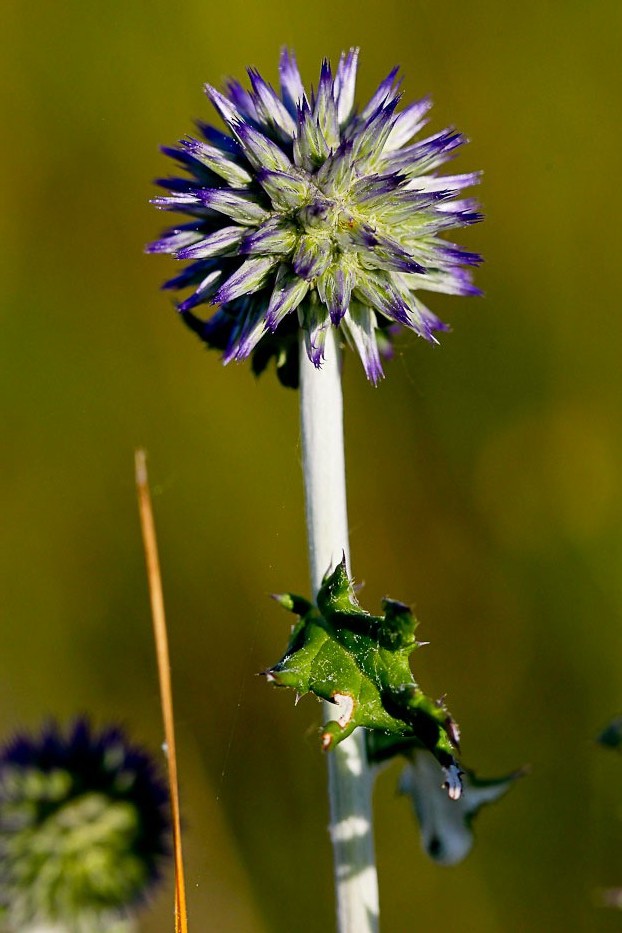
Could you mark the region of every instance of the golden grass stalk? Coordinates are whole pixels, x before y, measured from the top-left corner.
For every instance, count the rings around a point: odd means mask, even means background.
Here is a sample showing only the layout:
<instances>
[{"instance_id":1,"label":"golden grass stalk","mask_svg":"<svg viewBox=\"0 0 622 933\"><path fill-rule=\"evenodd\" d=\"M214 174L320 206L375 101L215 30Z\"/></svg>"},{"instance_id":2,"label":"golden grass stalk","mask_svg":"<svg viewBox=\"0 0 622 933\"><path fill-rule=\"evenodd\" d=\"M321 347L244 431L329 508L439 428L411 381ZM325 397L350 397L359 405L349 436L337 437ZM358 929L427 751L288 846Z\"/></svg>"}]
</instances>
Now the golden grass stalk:
<instances>
[{"instance_id":1,"label":"golden grass stalk","mask_svg":"<svg viewBox=\"0 0 622 933\"><path fill-rule=\"evenodd\" d=\"M160 567L146 461L146 451L138 448L135 452L135 473L141 526L146 562L158 672L161 704L166 745L173 830L175 883L175 933L188 933L187 913L180 819L179 794L169 650Z\"/></svg>"}]
</instances>

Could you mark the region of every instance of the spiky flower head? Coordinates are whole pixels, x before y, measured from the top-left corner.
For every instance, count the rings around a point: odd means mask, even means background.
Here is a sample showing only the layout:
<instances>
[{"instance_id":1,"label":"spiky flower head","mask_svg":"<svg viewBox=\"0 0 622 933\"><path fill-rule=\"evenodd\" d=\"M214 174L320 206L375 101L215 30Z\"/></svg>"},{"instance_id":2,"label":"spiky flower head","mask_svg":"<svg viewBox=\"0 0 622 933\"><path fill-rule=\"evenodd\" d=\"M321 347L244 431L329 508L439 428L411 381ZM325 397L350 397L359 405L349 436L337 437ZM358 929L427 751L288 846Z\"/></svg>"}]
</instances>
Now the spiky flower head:
<instances>
[{"instance_id":1,"label":"spiky flower head","mask_svg":"<svg viewBox=\"0 0 622 933\"><path fill-rule=\"evenodd\" d=\"M369 379L375 383L382 376L381 353L389 350L393 326L402 325L430 341L446 326L421 302L418 292L426 290L465 295L477 294L468 268L481 262L479 256L443 239L444 232L481 220L475 201L459 195L478 180L478 173L438 176L437 171L465 140L453 128L416 140L431 104L427 97L398 111L400 96L397 67L383 80L369 101L358 111L354 104L358 49L342 55L335 74L324 60L316 90L306 94L293 53L283 50L280 62L280 96L254 69L249 69L250 91L230 80L224 94L206 84L206 93L229 129L226 134L200 122L201 139L187 137L177 147L164 149L190 176L158 180L170 193L153 201L158 208L185 213L189 221L166 231L148 250L191 261L181 274L164 284L167 289L192 288L191 294L178 307L183 320L210 346L222 350L224 362L252 357L254 372L261 372L274 355L281 382L297 384L297 333L302 328L309 359L320 367L328 328L334 326L360 356ZM193 310L203 303L220 306L206 322Z\"/></svg>"},{"instance_id":2,"label":"spiky flower head","mask_svg":"<svg viewBox=\"0 0 622 933\"><path fill-rule=\"evenodd\" d=\"M62 924L62 928L88 933L109 929L113 921L142 900L160 874L162 862L168 852L168 793L151 758L141 749L129 743L117 727L95 733L85 720L78 720L65 734L54 724L47 726L39 737L20 735L0 749L0 916L11 930L23 931L34 925Z\"/></svg>"}]
</instances>

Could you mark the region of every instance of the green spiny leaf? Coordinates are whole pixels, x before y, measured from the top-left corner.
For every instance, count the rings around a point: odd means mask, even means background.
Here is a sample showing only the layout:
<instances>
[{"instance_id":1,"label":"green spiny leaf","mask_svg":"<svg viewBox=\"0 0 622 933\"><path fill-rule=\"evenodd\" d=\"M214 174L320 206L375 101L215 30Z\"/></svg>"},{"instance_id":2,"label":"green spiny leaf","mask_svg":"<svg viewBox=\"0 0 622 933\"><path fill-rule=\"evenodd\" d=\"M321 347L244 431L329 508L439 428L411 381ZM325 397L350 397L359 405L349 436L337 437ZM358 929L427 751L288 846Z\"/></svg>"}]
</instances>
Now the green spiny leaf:
<instances>
[{"instance_id":1,"label":"green spiny leaf","mask_svg":"<svg viewBox=\"0 0 622 933\"><path fill-rule=\"evenodd\" d=\"M282 605L299 616L284 657L264 674L271 683L292 688L300 695L311 693L322 699L340 704L342 712L339 719L326 722L322 736L323 749L332 748L360 726L379 734L417 742L432 753L446 772L450 796L460 796L460 769L453 755L458 743L458 729L442 701L434 701L425 695L414 680L409 664L409 656L418 645L415 636L417 623L410 609L402 603L387 599L383 601L384 616L372 616L359 606L343 560L324 580L315 606L300 597L292 596L277 597Z\"/></svg>"}]
</instances>

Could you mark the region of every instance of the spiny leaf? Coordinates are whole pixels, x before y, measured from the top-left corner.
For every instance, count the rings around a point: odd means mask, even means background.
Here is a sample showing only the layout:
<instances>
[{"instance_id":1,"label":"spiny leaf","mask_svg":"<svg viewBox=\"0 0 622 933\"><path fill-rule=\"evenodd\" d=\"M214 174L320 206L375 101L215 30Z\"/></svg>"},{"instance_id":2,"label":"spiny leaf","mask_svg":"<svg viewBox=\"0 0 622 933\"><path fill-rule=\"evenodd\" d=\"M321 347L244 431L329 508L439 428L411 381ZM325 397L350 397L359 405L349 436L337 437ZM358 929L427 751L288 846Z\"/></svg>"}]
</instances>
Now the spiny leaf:
<instances>
[{"instance_id":1,"label":"spiny leaf","mask_svg":"<svg viewBox=\"0 0 622 933\"><path fill-rule=\"evenodd\" d=\"M460 769L454 757L458 744L458 729L442 701L435 701L426 696L414 680L409 664L409 656L418 645L415 634L417 623L410 609L402 603L387 599L383 601L384 616L372 616L359 606L343 560L324 580L315 606L300 597L286 596L279 599L282 605L299 616L299 622L294 627L286 653L280 661L264 673L271 683L292 688L301 695L311 692L321 699L341 704L340 718L326 723L322 735L322 747L328 751L360 726L387 735L416 740L433 754L445 772L450 797L459 798L461 789Z\"/></svg>"}]
</instances>

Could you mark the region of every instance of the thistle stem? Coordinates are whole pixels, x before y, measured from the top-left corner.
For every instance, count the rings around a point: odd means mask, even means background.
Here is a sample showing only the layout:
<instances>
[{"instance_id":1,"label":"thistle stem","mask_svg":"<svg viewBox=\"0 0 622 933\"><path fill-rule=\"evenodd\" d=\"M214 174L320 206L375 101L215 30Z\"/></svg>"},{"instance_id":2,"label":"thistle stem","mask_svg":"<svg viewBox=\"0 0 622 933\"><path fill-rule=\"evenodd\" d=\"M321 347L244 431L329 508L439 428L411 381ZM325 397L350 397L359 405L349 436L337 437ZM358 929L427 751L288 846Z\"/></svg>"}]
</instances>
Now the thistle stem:
<instances>
[{"instance_id":1,"label":"thistle stem","mask_svg":"<svg viewBox=\"0 0 622 933\"><path fill-rule=\"evenodd\" d=\"M300 350L300 401L304 483L311 584L315 599L325 573L339 562L345 553L349 573L349 553L343 430L343 412L341 378L341 356L334 329L330 326L326 341L325 360L319 371L308 359L302 339ZM327 754L330 808L330 832L333 845L337 916L338 933L375 933L378 929L378 890L374 851L372 812L372 781L366 755L363 730L358 730ZM325 720L336 719L341 714L338 706L326 703L324 710Z\"/></svg>"}]
</instances>

